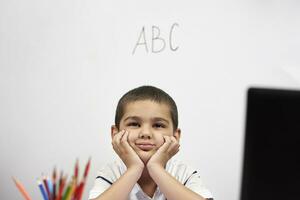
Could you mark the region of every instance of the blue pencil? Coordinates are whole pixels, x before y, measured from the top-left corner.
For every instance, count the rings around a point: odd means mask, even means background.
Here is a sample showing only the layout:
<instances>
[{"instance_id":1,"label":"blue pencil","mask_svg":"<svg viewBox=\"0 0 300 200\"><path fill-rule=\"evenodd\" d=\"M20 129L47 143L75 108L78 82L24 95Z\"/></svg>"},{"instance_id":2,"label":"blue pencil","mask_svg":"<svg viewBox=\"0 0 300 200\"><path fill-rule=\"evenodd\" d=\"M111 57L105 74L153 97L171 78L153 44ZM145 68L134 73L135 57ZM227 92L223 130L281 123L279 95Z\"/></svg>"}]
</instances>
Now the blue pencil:
<instances>
[{"instance_id":1,"label":"blue pencil","mask_svg":"<svg viewBox=\"0 0 300 200\"><path fill-rule=\"evenodd\" d=\"M48 196L43 186L43 184L39 179L38 181L38 185L42 194L42 195L44 199L45 200L49 200L48 197Z\"/></svg>"},{"instance_id":2,"label":"blue pencil","mask_svg":"<svg viewBox=\"0 0 300 200\"><path fill-rule=\"evenodd\" d=\"M49 190L51 197L53 194L53 185L51 180L48 176L47 178L47 182Z\"/></svg>"}]
</instances>

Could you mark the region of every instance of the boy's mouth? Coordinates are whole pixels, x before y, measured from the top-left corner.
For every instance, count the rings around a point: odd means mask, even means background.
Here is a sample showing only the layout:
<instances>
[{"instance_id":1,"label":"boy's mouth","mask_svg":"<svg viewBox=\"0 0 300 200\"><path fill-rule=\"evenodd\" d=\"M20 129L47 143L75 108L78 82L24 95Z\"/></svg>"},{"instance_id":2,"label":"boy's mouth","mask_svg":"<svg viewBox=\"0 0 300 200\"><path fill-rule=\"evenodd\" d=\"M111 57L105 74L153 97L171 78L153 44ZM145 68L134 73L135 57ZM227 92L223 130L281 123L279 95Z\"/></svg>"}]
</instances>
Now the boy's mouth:
<instances>
[{"instance_id":1,"label":"boy's mouth","mask_svg":"<svg viewBox=\"0 0 300 200\"><path fill-rule=\"evenodd\" d=\"M137 143L136 146L140 149L144 151L149 151L153 149L155 145L150 143Z\"/></svg>"}]
</instances>

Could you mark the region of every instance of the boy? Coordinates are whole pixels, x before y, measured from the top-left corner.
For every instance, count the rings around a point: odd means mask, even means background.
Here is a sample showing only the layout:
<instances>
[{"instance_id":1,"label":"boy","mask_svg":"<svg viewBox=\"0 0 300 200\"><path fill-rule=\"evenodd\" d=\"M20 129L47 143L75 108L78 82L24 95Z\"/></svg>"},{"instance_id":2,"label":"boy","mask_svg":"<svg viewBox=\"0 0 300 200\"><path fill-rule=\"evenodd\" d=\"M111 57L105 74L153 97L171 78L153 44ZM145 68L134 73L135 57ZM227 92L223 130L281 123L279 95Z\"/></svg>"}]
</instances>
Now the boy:
<instances>
[{"instance_id":1,"label":"boy","mask_svg":"<svg viewBox=\"0 0 300 200\"><path fill-rule=\"evenodd\" d=\"M179 143L181 131L178 127L178 116L176 104L172 98L166 93L160 89L152 86L141 86L128 92L119 100L116 111L115 120L115 124L111 128L112 145L114 150L122 160L108 165L100 171L95 181L95 184L90 193L89 199L100 200L147 200L151 199L156 200L199 200L212 199L212 195L202 184L197 171L180 162L171 159L179 150Z\"/></svg>"}]
</instances>

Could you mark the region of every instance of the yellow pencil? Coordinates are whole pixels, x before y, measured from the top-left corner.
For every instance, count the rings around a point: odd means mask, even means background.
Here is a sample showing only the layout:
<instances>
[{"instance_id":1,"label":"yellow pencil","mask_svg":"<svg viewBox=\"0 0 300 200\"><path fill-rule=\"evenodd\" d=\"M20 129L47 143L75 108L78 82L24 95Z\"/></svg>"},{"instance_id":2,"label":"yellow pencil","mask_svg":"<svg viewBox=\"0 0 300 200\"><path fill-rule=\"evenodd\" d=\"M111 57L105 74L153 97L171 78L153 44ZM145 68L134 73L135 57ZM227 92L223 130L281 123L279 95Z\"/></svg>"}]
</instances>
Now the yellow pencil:
<instances>
[{"instance_id":1,"label":"yellow pencil","mask_svg":"<svg viewBox=\"0 0 300 200\"><path fill-rule=\"evenodd\" d=\"M16 179L13 177L12 178L14 182L15 182L16 186L19 190L23 196L26 200L31 200L31 198L27 192L24 187L21 183L21 182Z\"/></svg>"},{"instance_id":2,"label":"yellow pencil","mask_svg":"<svg viewBox=\"0 0 300 200\"><path fill-rule=\"evenodd\" d=\"M75 183L74 177L72 177L71 183L70 181L63 196L62 200L70 200L74 191Z\"/></svg>"},{"instance_id":3,"label":"yellow pencil","mask_svg":"<svg viewBox=\"0 0 300 200\"><path fill-rule=\"evenodd\" d=\"M75 190L76 184L75 179L73 179L73 181L71 183L71 188L68 195L67 194L66 200L71 200L71 199L73 196Z\"/></svg>"}]
</instances>

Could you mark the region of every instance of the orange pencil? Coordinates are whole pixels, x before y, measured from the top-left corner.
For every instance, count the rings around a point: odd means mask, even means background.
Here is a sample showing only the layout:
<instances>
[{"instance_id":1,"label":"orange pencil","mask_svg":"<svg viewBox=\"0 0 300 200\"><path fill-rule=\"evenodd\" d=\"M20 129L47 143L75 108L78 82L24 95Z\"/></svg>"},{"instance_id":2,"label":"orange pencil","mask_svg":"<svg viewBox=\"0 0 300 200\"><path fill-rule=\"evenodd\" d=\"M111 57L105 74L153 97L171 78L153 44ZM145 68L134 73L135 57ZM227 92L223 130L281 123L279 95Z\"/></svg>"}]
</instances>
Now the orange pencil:
<instances>
[{"instance_id":1,"label":"orange pencil","mask_svg":"<svg viewBox=\"0 0 300 200\"><path fill-rule=\"evenodd\" d=\"M17 180L13 177L12 178L16 185L19 190L23 196L26 200L31 200L31 198L27 192L24 187L21 183L21 182Z\"/></svg>"}]
</instances>

